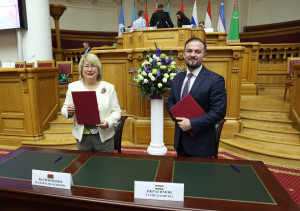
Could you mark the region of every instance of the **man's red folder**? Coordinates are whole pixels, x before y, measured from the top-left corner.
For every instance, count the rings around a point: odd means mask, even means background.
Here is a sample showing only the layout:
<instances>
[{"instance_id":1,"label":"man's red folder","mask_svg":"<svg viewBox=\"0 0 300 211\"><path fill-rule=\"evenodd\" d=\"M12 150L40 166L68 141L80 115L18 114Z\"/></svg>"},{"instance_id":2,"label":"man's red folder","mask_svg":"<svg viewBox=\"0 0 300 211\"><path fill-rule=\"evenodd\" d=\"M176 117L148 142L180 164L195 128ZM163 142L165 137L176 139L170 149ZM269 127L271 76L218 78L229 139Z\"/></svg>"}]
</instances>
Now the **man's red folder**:
<instances>
[{"instance_id":1,"label":"man's red folder","mask_svg":"<svg viewBox=\"0 0 300 211\"><path fill-rule=\"evenodd\" d=\"M75 106L76 112L75 111L78 124L91 125L101 124L100 123L100 118L99 113L97 100L95 91L73 91L72 93L73 101Z\"/></svg>"},{"instance_id":2,"label":"man's red folder","mask_svg":"<svg viewBox=\"0 0 300 211\"><path fill-rule=\"evenodd\" d=\"M176 118L177 117L182 117L190 119L193 119L201 116L206 113L202 108L194 99L190 94L188 94L183 98L175 105L171 108L169 112ZM188 131L191 136L194 137L194 134L191 129L190 131Z\"/></svg>"}]
</instances>

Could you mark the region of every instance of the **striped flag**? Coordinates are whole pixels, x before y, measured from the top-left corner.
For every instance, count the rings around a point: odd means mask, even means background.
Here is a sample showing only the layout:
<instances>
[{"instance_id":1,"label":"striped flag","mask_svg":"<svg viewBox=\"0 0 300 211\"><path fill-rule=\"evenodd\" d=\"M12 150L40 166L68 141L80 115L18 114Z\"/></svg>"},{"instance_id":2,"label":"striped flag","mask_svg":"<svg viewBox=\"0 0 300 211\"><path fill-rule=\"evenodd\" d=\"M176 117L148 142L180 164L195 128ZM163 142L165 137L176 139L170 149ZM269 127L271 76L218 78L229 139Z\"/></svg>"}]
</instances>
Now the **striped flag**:
<instances>
[{"instance_id":1,"label":"striped flag","mask_svg":"<svg viewBox=\"0 0 300 211\"><path fill-rule=\"evenodd\" d=\"M238 5L238 0L235 0L234 5L232 16L232 18L230 28L229 34L228 36L228 40L239 40L239 22Z\"/></svg>"},{"instance_id":2,"label":"striped flag","mask_svg":"<svg viewBox=\"0 0 300 211\"><path fill-rule=\"evenodd\" d=\"M221 4L219 17L218 22L217 31L220 32L226 32L225 21L224 5L224 0L222 0Z\"/></svg>"},{"instance_id":3,"label":"striped flag","mask_svg":"<svg viewBox=\"0 0 300 211\"><path fill-rule=\"evenodd\" d=\"M123 13L122 6L122 2L121 4L121 8L120 12L119 25L118 36L122 36L122 33L125 27Z\"/></svg>"},{"instance_id":4,"label":"striped flag","mask_svg":"<svg viewBox=\"0 0 300 211\"><path fill-rule=\"evenodd\" d=\"M168 5L167 12L168 12L170 17L171 17L170 10L170 5L169 0L168 1Z\"/></svg>"},{"instance_id":5,"label":"striped flag","mask_svg":"<svg viewBox=\"0 0 300 211\"><path fill-rule=\"evenodd\" d=\"M192 24L196 26L198 25L198 21L197 12L196 0L195 1L192 14L191 23Z\"/></svg>"},{"instance_id":6,"label":"striped flag","mask_svg":"<svg viewBox=\"0 0 300 211\"><path fill-rule=\"evenodd\" d=\"M50 179L54 179L54 175L52 174L47 174L47 178Z\"/></svg>"},{"instance_id":7,"label":"striped flag","mask_svg":"<svg viewBox=\"0 0 300 211\"><path fill-rule=\"evenodd\" d=\"M158 2L156 0L155 11L156 13L158 10Z\"/></svg>"},{"instance_id":8,"label":"striped flag","mask_svg":"<svg viewBox=\"0 0 300 211\"><path fill-rule=\"evenodd\" d=\"M147 11L147 0L146 1L145 14L146 27L149 27L148 12Z\"/></svg>"},{"instance_id":9,"label":"striped flag","mask_svg":"<svg viewBox=\"0 0 300 211\"><path fill-rule=\"evenodd\" d=\"M132 17L131 26L133 26L133 22L136 20L135 9L135 1L134 4L133 8Z\"/></svg>"},{"instance_id":10,"label":"striped flag","mask_svg":"<svg viewBox=\"0 0 300 211\"><path fill-rule=\"evenodd\" d=\"M208 3L206 15L205 22L205 28L212 28L211 17L211 13L210 0L208 2Z\"/></svg>"},{"instance_id":11,"label":"striped flag","mask_svg":"<svg viewBox=\"0 0 300 211\"><path fill-rule=\"evenodd\" d=\"M183 13L184 13L183 0L182 1L181 6L181 10L179 10Z\"/></svg>"}]
</instances>

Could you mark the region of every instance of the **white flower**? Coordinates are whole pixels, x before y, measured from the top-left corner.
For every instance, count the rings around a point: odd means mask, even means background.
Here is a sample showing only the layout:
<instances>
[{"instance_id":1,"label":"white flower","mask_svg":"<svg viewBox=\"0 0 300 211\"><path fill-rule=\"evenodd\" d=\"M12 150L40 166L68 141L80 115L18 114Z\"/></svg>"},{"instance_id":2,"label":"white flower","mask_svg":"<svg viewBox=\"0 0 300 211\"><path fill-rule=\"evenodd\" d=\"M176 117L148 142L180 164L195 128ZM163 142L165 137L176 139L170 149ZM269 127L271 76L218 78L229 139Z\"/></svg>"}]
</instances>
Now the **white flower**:
<instances>
[{"instance_id":1,"label":"white flower","mask_svg":"<svg viewBox=\"0 0 300 211\"><path fill-rule=\"evenodd\" d=\"M156 79L153 75L151 78L152 81L155 81Z\"/></svg>"},{"instance_id":2,"label":"white flower","mask_svg":"<svg viewBox=\"0 0 300 211\"><path fill-rule=\"evenodd\" d=\"M163 78L162 80L164 84L165 83L167 82L167 78Z\"/></svg>"},{"instance_id":3,"label":"white flower","mask_svg":"<svg viewBox=\"0 0 300 211\"><path fill-rule=\"evenodd\" d=\"M147 60L143 62L142 64L143 68L147 63L148 61Z\"/></svg>"},{"instance_id":4,"label":"white flower","mask_svg":"<svg viewBox=\"0 0 300 211\"><path fill-rule=\"evenodd\" d=\"M147 74L144 70L142 73L143 76L147 76Z\"/></svg>"},{"instance_id":5,"label":"white flower","mask_svg":"<svg viewBox=\"0 0 300 211\"><path fill-rule=\"evenodd\" d=\"M149 58L149 63L153 62L153 59L151 58Z\"/></svg>"},{"instance_id":6,"label":"white flower","mask_svg":"<svg viewBox=\"0 0 300 211\"><path fill-rule=\"evenodd\" d=\"M171 73L170 76L173 77L177 74L175 73Z\"/></svg>"},{"instance_id":7,"label":"white flower","mask_svg":"<svg viewBox=\"0 0 300 211\"><path fill-rule=\"evenodd\" d=\"M176 65L176 63L177 62L173 61L172 60L171 65Z\"/></svg>"},{"instance_id":8,"label":"white flower","mask_svg":"<svg viewBox=\"0 0 300 211\"><path fill-rule=\"evenodd\" d=\"M166 72L164 75L165 78L168 78L169 76Z\"/></svg>"},{"instance_id":9,"label":"white flower","mask_svg":"<svg viewBox=\"0 0 300 211\"><path fill-rule=\"evenodd\" d=\"M151 79L152 75L153 77L152 73L148 73L148 75Z\"/></svg>"},{"instance_id":10,"label":"white flower","mask_svg":"<svg viewBox=\"0 0 300 211\"><path fill-rule=\"evenodd\" d=\"M158 88L161 88L162 86L162 84L160 83L158 83Z\"/></svg>"},{"instance_id":11,"label":"white flower","mask_svg":"<svg viewBox=\"0 0 300 211\"><path fill-rule=\"evenodd\" d=\"M148 80L146 79L144 79L144 83L148 83Z\"/></svg>"}]
</instances>

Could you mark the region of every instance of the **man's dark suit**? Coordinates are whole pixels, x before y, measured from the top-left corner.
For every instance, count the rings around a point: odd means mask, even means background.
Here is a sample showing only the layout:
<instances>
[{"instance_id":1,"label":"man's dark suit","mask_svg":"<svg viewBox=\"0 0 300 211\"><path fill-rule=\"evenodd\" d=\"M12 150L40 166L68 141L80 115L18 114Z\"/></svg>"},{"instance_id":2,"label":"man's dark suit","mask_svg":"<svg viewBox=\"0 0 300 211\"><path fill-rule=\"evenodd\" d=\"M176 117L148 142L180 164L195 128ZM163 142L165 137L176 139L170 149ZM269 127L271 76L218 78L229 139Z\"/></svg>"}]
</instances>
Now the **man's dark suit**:
<instances>
[{"instance_id":1,"label":"man's dark suit","mask_svg":"<svg viewBox=\"0 0 300 211\"><path fill-rule=\"evenodd\" d=\"M153 13L149 24L151 25L149 26L157 26L157 28L173 28L174 26L172 22L168 13L161 10L156 11L158 12Z\"/></svg>"},{"instance_id":2,"label":"man's dark suit","mask_svg":"<svg viewBox=\"0 0 300 211\"><path fill-rule=\"evenodd\" d=\"M203 116L190 120L192 130L195 135L194 137L190 136L188 132L183 132L177 124L175 125L174 148L177 150L179 144L180 138L182 138L182 142L185 152L192 156L201 157L212 157L214 150L216 133L215 135L215 123L216 123L224 118L226 114L227 102L227 96L225 86L225 82L223 77L213 72L208 70L203 66L194 83L189 93L206 112ZM177 103L181 100L181 90L186 73L185 71L175 76L172 84L167 103L167 107L168 111Z\"/></svg>"}]
</instances>

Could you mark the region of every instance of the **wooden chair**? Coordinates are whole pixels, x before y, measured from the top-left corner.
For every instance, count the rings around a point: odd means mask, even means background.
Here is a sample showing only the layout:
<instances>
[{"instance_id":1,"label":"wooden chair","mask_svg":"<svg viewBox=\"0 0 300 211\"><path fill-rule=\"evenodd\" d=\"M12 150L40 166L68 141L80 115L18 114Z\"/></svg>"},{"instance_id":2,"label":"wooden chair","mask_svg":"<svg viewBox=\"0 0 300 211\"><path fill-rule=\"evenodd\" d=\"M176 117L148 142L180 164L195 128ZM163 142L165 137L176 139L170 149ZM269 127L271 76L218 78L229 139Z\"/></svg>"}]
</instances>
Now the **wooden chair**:
<instances>
[{"instance_id":1,"label":"wooden chair","mask_svg":"<svg viewBox=\"0 0 300 211\"><path fill-rule=\"evenodd\" d=\"M41 60L39 61L38 59L37 63L37 67L55 67L55 60Z\"/></svg>"},{"instance_id":2,"label":"wooden chair","mask_svg":"<svg viewBox=\"0 0 300 211\"><path fill-rule=\"evenodd\" d=\"M297 63L300 63L300 58L292 57L288 57L287 66L287 72L285 88L284 95L284 101L286 100L287 90L289 90L289 93L293 85L294 71L294 67L293 65Z\"/></svg>"},{"instance_id":3,"label":"wooden chair","mask_svg":"<svg viewBox=\"0 0 300 211\"><path fill-rule=\"evenodd\" d=\"M67 78L67 82L59 82L59 85L65 85L73 81L73 61L57 61L56 64L57 68L58 67L60 75L61 74L65 74Z\"/></svg>"},{"instance_id":4,"label":"wooden chair","mask_svg":"<svg viewBox=\"0 0 300 211\"><path fill-rule=\"evenodd\" d=\"M123 128L125 121L127 118L127 116L121 116L120 120L117 123L114 127L115 127L114 145L114 150L116 150L119 152L117 153L122 153L121 150L122 133Z\"/></svg>"},{"instance_id":5,"label":"wooden chair","mask_svg":"<svg viewBox=\"0 0 300 211\"><path fill-rule=\"evenodd\" d=\"M222 130L224 123L226 120L224 119L220 121L215 124L216 134L215 144L215 148L214 155L213 154L214 159L217 159L218 157L219 144Z\"/></svg>"},{"instance_id":6,"label":"wooden chair","mask_svg":"<svg viewBox=\"0 0 300 211\"><path fill-rule=\"evenodd\" d=\"M15 62L15 68L24 68L25 66L25 62Z\"/></svg>"},{"instance_id":7,"label":"wooden chair","mask_svg":"<svg viewBox=\"0 0 300 211\"><path fill-rule=\"evenodd\" d=\"M32 63L25 63L25 67L28 68L34 68L34 62Z\"/></svg>"}]
</instances>

